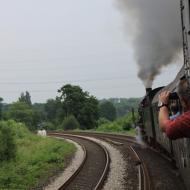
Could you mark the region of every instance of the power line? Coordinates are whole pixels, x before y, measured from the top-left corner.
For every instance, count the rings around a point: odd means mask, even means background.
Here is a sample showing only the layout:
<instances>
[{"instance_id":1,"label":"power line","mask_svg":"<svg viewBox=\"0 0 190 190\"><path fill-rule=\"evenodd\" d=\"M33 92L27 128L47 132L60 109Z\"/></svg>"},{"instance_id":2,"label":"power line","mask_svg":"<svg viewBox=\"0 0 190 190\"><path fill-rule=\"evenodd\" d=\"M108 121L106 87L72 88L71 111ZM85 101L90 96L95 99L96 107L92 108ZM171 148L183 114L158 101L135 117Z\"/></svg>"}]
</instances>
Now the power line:
<instances>
[{"instance_id":1,"label":"power line","mask_svg":"<svg viewBox=\"0 0 190 190\"><path fill-rule=\"evenodd\" d=\"M43 82L39 81L33 82L29 81L25 82L21 82L19 81L15 82L9 81L11 82L0 82L0 85L19 85L28 84L26 85L34 84L38 85L39 84L58 84L69 83L84 82L90 82L103 81L116 80L129 79L129 77L112 77L110 78L103 78L91 79L77 80L73 80L57 81L45 81Z\"/></svg>"},{"instance_id":2,"label":"power line","mask_svg":"<svg viewBox=\"0 0 190 190\"><path fill-rule=\"evenodd\" d=\"M57 90L59 89L50 89L46 90L22 90L18 91L20 90L11 91L13 90L9 91L1 91L0 94L5 93L20 93L25 91L29 91L31 93L50 93L50 92L54 93L58 93ZM95 89L98 90L105 90L120 89L125 89L125 87L123 86L114 86L112 87L97 88ZM133 84L129 84L131 85L128 85L128 87L130 86L135 88L138 87Z\"/></svg>"},{"instance_id":3,"label":"power line","mask_svg":"<svg viewBox=\"0 0 190 190\"><path fill-rule=\"evenodd\" d=\"M25 91L29 91L31 93L46 93L53 92L57 92L57 90L53 89L51 90L30 90L32 91L27 90L13 91L1 91L0 93L20 93Z\"/></svg>"}]
</instances>

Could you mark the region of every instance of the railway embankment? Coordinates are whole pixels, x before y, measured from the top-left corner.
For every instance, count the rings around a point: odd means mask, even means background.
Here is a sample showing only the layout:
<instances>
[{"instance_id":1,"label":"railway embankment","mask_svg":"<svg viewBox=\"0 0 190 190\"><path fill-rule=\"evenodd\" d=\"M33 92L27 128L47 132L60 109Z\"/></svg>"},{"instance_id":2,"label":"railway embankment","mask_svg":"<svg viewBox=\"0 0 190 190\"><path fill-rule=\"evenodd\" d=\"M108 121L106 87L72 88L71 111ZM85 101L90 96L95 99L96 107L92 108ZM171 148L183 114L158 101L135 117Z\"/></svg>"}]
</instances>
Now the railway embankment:
<instances>
[{"instance_id":1,"label":"railway embankment","mask_svg":"<svg viewBox=\"0 0 190 190\"><path fill-rule=\"evenodd\" d=\"M65 140L67 141L74 144L76 146L77 150L75 153L75 154L71 160L71 161L65 169L56 176L54 177L56 178L51 178L51 180L49 184L44 187L44 190L56 190L58 189L72 177L73 173L77 171L80 166L84 162L85 158L85 152L82 146L74 141L67 139ZM62 140L63 140L63 138L57 137L58 138Z\"/></svg>"},{"instance_id":2,"label":"railway embankment","mask_svg":"<svg viewBox=\"0 0 190 190\"><path fill-rule=\"evenodd\" d=\"M131 175L127 172L130 170L131 160L126 161L122 153L111 143L106 139L96 138L93 135L89 137L88 135L83 135L80 133L76 135L60 133L49 133L49 135L54 136L58 136L62 138L68 138L79 142L84 145L88 156L81 170L79 170L77 174L67 183L59 190L66 189L70 190L79 189L87 189L91 190L92 189L97 190L101 189L105 190L116 189L123 190L129 187L132 189L137 189L138 185L138 180L137 178L138 172L135 165L132 166L133 168ZM101 147L106 150L107 154L107 159L103 152ZM132 174L134 179L130 179ZM96 137L100 135L98 133ZM127 185L126 183L127 180Z\"/></svg>"},{"instance_id":3,"label":"railway embankment","mask_svg":"<svg viewBox=\"0 0 190 190\"><path fill-rule=\"evenodd\" d=\"M0 160L0 189L38 189L44 186L48 182L49 178L53 176L63 170L70 159L75 152L76 148L73 144L62 140L49 138L50 137L41 137L31 133L23 124L11 120L7 121L0 122L0 126L4 129L0 132L1 137L7 137L0 139L0 147L4 147L5 150L0 150L0 152L6 154L6 147L8 145L10 150L13 145L15 151L14 157L7 160ZM3 135L4 131L6 132L6 135ZM9 136L7 135L7 131L9 132Z\"/></svg>"},{"instance_id":4,"label":"railway embankment","mask_svg":"<svg viewBox=\"0 0 190 190\"><path fill-rule=\"evenodd\" d=\"M73 140L80 138L84 138L88 140L96 141L98 143L103 145L108 151L111 162L109 165L109 170L106 177L104 177L103 185L103 189L107 190L114 189L122 190L123 189L129 189L134 190L138 189L143 190L160 189L164 189L168 190L173 189L185 189L185 187L177 172L177 170L171 162L157 152L153 151L149 147L143 146L133 137L126 135L109 134L103 133L79 132L68 132L60 133L56 132L54 133L49 133L49 135L62 137L63 138L73 138ZM95 176L101 169L105 163L103 158L98 150L90 146L90 150L87 151L89 156L88 163L84 168L85 168L80 174L80 170L76 176L77 180L72 180L72 186L67 186L63 189L73 190L74 189L83 189L91 184L96 182L98 178L92 177L91 179L89 175ZM90 187L89 189L98 189ZM100 175L98 175L100 179ZM100 158L101 162L99 160Z\"/></svg>"}]
</instances>

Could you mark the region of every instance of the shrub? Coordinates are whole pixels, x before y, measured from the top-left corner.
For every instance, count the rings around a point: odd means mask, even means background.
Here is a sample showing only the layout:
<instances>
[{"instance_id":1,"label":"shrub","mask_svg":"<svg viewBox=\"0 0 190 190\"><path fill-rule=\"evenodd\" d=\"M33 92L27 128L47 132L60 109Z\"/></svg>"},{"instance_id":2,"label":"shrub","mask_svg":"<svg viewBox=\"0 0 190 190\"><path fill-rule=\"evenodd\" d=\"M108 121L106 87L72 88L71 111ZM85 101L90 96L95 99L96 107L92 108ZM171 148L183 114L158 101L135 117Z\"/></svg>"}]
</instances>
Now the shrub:
<instances>
[{"instance_id":1,"label":"shrub","mask_svg":"<svg viewBox=\"0 0 190 190\"><path fill-rule=\"evenodd\" d=\"M105 124L107 124L111 122L107 119L102 117L98 120L98 126Z\"/></svg>"},{"instance_id":2,"label":"shrub","mask_svg":"<svg viewBox=\"0 0 190 190\"><path fill-rule=\"evenodd\" d=\"M6 123L4 122L0 122L0 161L7 161L13 158L15 158L16 154L16 146L15 139L13 131L10 126Z\"/></svg>"},{"instance_id":3,"label":"shrub","mask_svg":"<svg viewBox=\"0 0 190 190\"><path fill-rule=\"evenodd\" d=\"M110 132L121 132L122 130L122 128L120 124L119 126L116 122L112 122L110 123L104 124L98 127L97 130L97 131Z\"/></svg>"},{"instance_id":4,"label":"shrub","mask_svg":"<svg viewBox=\"0 0 190 190\"><path fill-rule=\"evenodd\" d=\"M14 135L15 139L21 139L25 138L29 136L29 134L31 134L28 129L25 125L26 124L20 123L22 122L17 122L13 120L10 120L6 121L2 121L1 124L9 126L9 127L12 131Z\"/></svg>"},{"instance_id":5,"label":"shrub","mask_svg":"<svg viewBox=\"0 0 190 190\"><path fill-rule=\"evenodd\" d=\"M63 120L63 122L61 128L63 128L65 130L71 130L76 129L80 127L80 125L76 118L72 115L71 115L67 117Z\"/></svg>"},{"instance_id":6,"label":"shrub","mask_svg":"<svg viewBox=\"0 0 190 190\"><path fill-rule=\"evenodd\" d=\"M41 123L41 125L44 129L49 130L55 130L56 128L56 127L53 123L49 122L45 122Z\"/></svg>"},{"instance_id":7,"label":"shrub","mask_svg":"<svg viewBox=\"0 0 190 190\"><path fill-rule=\"evenodd\" d=\"M12 131L11 137L15 137L14 138L16 145L16 155L15 159L7 161L0 162L0 189L20 190L29 189L38 189L48 182L48 178L52 177L52 176L57 174L57 171L63 170L66 162L75 151L76 149L74 145L59 139L60 140L47 137L48 138L43 138L39 136L32 134L27 128L24 124L11 120L0 122L0 146L2 148L1 143L6 141L1 141L2 137L3 131L5 127L8 131ZM8 137L9 132L6 131L6 137Z\"/></svg>"},{"instance_id":8,"label":"shrub","mask_svg":"<svg viewBox=\"0 0 190 190\"><path fill-rule=\"evenodd\" d=\"M130 130L131 126L131 124L127 122L125 122L122 127L123 127L123 130L128 130L126 131Z\"/></svg>"},{"instance_id":9,"label":"shrub","mask_svg":"<svg viewBox=\"0 0 190 190\"><path fill-rule=\"evenodd\" d=\"M97 129L97 131L112 132L122 132L127 131L127 133L132 129L134 124L133 125L133 120L132 115L130 112L129 114L112 122L105 122L105 120L100 120L99 123L100 123Z\"/></svg>"}]
</instances>

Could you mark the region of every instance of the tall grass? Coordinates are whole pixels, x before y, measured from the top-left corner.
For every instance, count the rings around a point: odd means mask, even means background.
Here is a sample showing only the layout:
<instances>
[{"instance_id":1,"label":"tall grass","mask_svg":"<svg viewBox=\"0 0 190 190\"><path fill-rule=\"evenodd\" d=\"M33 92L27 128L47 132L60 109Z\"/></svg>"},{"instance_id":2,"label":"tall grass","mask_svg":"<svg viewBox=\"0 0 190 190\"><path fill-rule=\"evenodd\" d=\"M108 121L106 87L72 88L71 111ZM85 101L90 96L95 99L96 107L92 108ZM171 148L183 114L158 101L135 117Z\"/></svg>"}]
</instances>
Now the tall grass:
<instances>
[{"instance_id":1,"label":"tall grass","mask_svg":"<svg viewBox=\"0 0 190 190\"><path fill-rule=\"evenodd\" d=\"M37 186L41 186L46 183L49 177L53 175L58 171L65 167L65 161L76 151L74 145L69 143L62 140L54 139L46 137L40 137L30 133L27 129L23 124L12 121L7 121L6 124L12 129L14 133L17 150L15 158L9 161L0 162L0 189L12 189L10 190L16 189L20 190L36 188Z\"/></svg>"}]
</instances>

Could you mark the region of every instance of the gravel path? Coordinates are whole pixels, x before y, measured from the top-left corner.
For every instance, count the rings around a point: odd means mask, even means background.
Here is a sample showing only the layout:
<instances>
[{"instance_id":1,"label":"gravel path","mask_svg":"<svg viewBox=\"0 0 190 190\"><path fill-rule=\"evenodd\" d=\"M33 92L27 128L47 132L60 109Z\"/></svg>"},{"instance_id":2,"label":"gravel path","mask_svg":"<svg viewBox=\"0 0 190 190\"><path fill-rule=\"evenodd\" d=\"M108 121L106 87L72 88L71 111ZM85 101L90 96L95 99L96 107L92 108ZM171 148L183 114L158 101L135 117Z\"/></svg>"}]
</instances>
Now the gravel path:
<instances>
[{"instance_id":1,"label":"gravel path","mask_svg":"<svg viewBox=\"0 0 190 190\"><path fill-rule=\"evenodd\" d=\"M77 150L74 157L68 167L56 178L51 182L50 183L49 185L44 188L44 190L56 190L71 177L71 175L75 172L82 162L84 157L84 152L81 146L77 143L71 140L67 139L64 140L68 140L67 141L74 144L77 148ZM58 139L62 139L64 138L60 138Z\"/></svg>"}]
</instances>

